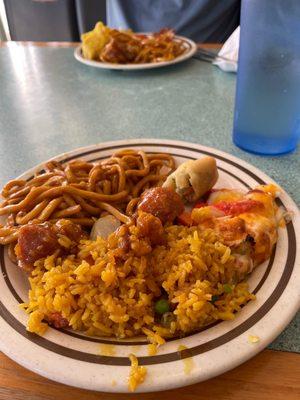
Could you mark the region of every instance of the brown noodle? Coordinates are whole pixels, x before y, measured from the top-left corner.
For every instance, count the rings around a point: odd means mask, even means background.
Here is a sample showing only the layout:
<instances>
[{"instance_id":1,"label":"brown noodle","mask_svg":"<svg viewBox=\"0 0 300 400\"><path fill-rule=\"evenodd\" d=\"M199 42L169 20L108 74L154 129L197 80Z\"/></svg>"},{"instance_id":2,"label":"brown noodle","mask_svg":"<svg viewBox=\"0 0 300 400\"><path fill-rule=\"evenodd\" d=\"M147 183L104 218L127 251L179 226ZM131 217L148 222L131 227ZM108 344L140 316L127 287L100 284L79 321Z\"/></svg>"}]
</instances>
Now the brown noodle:
<instances>
[{"instance_id":1,"label":"brown noodle","mask_svg":"<svg viewBox=\"0 0 300 400\"><path fill-rule=\"evenodd\" d=\"M121 31L114 29L106 28L109 32L109 41L94 58L105 62L121 64L132 64L151 63L167 61L171 61L185 52L186 48L181 39L175 37L173 30L165 28L158 32L150 34L140 34L129 31ZM89 47L88 41L87 43L83 37L83 46Z\"/></svg>"},{"instance_id":2,"label":"brown noodle","mask_svg":"<svg viewBox=\"0 0 300 400\"><path fill-rule=\"evenodd\" d=\"M175 163L173 157L167 154L155 154L127 149L117 152L104 161L94 163L81 160L75 160L64 164L53 160L46 163L44 171L39 173L29 181L18 179L9 181L2 190L2 196L4 200L0 205L0 215L7 215L5 226L0 225L0 245L13 244L17 241L19 227L29 223L55 222L61 219L66 219L86 227L91 227L97 218L108 213L113 215L123 223L130 223L141 193L147 188L161 185L169 173L175 170Z\"/></svg>"}]
</instances>

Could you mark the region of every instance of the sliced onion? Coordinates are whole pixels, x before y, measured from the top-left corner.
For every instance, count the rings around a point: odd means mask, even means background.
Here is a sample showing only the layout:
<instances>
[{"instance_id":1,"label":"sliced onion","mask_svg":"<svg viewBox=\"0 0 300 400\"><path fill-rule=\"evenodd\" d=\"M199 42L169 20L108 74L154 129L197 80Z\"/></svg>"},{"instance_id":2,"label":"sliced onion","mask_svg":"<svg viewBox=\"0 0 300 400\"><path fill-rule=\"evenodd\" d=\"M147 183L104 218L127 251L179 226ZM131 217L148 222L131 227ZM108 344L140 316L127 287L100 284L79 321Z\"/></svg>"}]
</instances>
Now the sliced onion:
<instances>
[{"instance_id":1,"label":"sliced onion","mask_svg":"<svg viewBox=\"0 0 300 400\"><path fill-rule=\"evenodd\" d=\"M292 217L293 213L292 212L287 210L282 206L280 206L277 211L276 214L276 220L278 224L282 221L283 221L287 224L288 223L292 220Z\"/></svg>"},{"instance_id":2,"label":"sliced onion","mask_svg":"<svg viewBox=\"0 0 300 400\"><path fill-rule=\"evenodd\" d=\"M96 240L98 236L99 237L106 239L110 234L114 232L119 228L121 224L119 220L115 217L111 215L107 215L105 216L100 218L94 223L90 236L91 240Z\"/></svg>"}]
</instances>

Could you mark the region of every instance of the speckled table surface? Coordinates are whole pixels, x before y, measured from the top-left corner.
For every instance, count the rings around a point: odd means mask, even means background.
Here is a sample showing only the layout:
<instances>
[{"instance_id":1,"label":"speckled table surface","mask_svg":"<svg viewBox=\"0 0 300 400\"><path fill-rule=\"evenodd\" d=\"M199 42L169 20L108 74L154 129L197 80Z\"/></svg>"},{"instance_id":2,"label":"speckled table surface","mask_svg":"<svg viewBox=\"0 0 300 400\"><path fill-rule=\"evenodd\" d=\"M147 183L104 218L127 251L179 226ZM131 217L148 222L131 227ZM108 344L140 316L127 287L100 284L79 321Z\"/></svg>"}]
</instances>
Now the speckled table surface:
<instances>
[{"instance_id":1,"label":"speckled table surface","mask_svg":"<svg viewBox=\"0 0 300 400\"><path fill-rule=\"evenodd\" d=\"M231 139L235 85L235 75L223 72L208 63L193 59L180 65L144 72L120 72L97 70L78 63L73 56L73 49L12 46L0 49L0 186L25 170L57 154L79 147L104 141L131 138L144 138L148 137L183 140L217 148L232 154L255 165L274 179L292 196L296 203L300 204L300 181L299 176L300 166L299 147L294 153L278 157L262 157L247 153L234 146ZM288 327L268 348L274 349L300 352L300 312Z\"/></svg>"}]
</instances>

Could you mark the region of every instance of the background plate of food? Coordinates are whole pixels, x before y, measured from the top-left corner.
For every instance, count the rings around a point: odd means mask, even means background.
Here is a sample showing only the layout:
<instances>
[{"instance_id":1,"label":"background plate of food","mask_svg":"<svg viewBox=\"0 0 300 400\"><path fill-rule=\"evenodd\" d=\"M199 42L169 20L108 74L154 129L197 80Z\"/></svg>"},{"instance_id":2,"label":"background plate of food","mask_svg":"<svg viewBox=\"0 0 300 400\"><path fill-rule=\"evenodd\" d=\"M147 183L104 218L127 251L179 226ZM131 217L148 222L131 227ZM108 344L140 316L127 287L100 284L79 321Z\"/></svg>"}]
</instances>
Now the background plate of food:
<instances>
[{"instance_id":1,"label":"background plate of food","mask_svg":"<svg viewBox=\"0 0 300 400\"><path fill-rule=\"evenodd\" d=\"M99 144L65 153L24 173L4 186L0 211L0 265L0 336L1 350L20 364L52 380L87 389L115 392L137 391L142 392L170 389L209 379L239 365L266 347L288 324L299 308L299 212L292 199L265 174L247 163L221 151L185 142L151 139L137 139Z\"/></svg>"},{"instance_id":2,"label":"background plate of food","mask_svg":"<svg viewBox=\"0 0 300 400\"><path fill-rule=\"evenodd\" d=\"M175 35L173 31L169 29L164 29L155 33L134 33L130 31L112 29L99 22L98 22L93 30L82 35L82 44L75 49L74 55L77 60L83 63L97 68L123 70L139 70L155 68L171 65L184 61L192 57L197 50L197 45L190 39L180 36Z\"/></svg>"}]
</instances>

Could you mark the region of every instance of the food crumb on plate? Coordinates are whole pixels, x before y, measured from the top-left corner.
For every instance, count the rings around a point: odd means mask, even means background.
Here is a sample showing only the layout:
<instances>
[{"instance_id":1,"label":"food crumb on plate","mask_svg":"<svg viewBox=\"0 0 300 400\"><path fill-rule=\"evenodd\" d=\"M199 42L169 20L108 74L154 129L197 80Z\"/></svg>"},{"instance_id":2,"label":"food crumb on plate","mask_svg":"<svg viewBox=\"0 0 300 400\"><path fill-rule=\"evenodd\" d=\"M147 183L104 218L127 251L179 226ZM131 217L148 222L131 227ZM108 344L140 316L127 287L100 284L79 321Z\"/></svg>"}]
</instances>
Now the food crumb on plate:
<instances>
[{"instance_id":1,"label":"food crumb on plate","mask_svg":"<svg viewBox=\"0 0 300 400\"><path fill-rule=\"evenodd\" d=\"M111 381L111 386L114 386L112 387L116 386L116 381L114 380Z\"/></svg>"},{"instance_id":2,"label":"food crumb on plate","mask_svg":"<svg viewBox=\"0 0 300 400\"><path fill-rule=\"evenodd\" d=\"M192 370L195 366L194 360L193 360L192 356L190 356L186 358L182 358L182 359L184 366L184 371L186 375L190 374ZM180 356L183 351L188 352L189 352L189 349L184 345L179 345L178 348L178 352L180 352Z\"/></svg>"},{"instance_id":3,"label":"food crumb on plate","mask_svg":"<svg viewBox=\"0 0 300 400\"><path fill-rule=\"evenodd\" d=\"M138 361L137 357L133 354L129 354L129 358L131 362L131 367L129 376L128 383L129 390L133 392L137 387L139 385L143 383L145 379L147 372L146 368L138 365Z\"/></svg>"},{"instance_id":4,"label":"food crumb on plate","mask_svg":"<svg viewBox=\"0 0 300 400\"><path fill-rule=\"evenodd\" d=\"M106 356L114 356L116 351L115 350L115 346L110 344L100 344L99 349L100 356L101 355Z\"/></svg>"},{"instance_id":5,"label":"food crumb on plate","mask_svg":"<svg viewBox=\"0 0 300 400\"><path fill-rule=\"evenodd\" d=\"M250 343L254 344L259 342L260 340L260 338L258 336L254 335L249 335L248 338L249 343Z\"/></svg>"},{"instance_id":6,"label":"food crumb on plate","mask_svg":"<svg viewBox=\"0 0 300 400\"><path fill-rule=\"evenodd\" d=\"M148 354L149 356L153 356L157 354L157 346L156 344L152 344L152 343L148 345Z\"/></svg>"}]
</instances>

